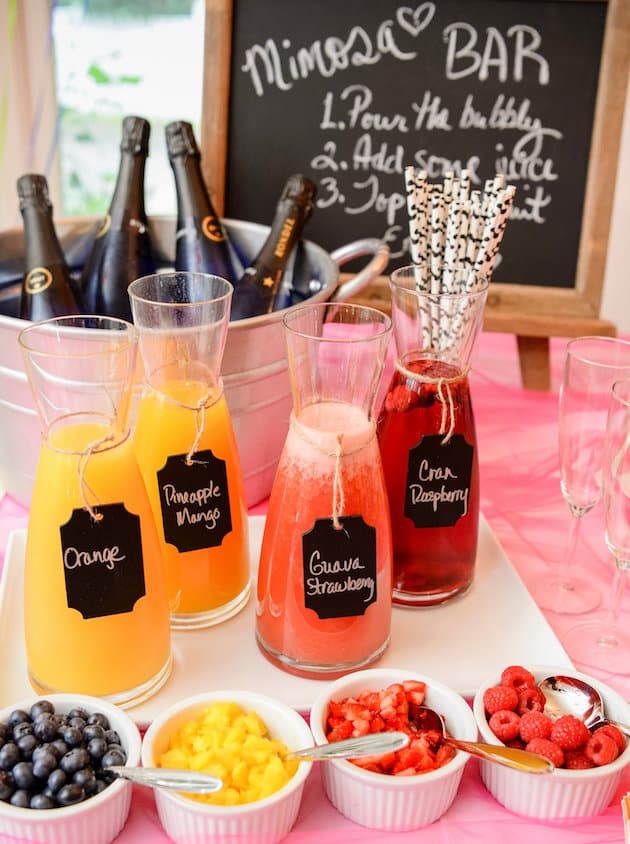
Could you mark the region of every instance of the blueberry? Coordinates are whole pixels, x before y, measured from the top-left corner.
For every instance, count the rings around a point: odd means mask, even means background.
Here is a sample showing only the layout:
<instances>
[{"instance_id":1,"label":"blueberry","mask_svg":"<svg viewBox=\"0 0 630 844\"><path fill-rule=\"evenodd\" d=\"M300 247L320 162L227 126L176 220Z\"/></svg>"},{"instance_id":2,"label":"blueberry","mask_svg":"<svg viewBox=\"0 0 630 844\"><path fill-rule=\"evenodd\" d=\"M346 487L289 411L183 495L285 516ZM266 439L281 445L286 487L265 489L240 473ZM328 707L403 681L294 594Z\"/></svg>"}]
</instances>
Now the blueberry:
<instances>
[{"instance_id":1,"label":"blueberry","mask_svg":"<svg viewBox=\"0 0 630 844\"><path fill-rule=\"evenodd\" d=\"M90 716L88 712L84 708L80 707L75 707L69 711L67 715L68 719L76 717L80 718L84 721L87 722Z\"/></svg>"},{"instance_id":2,"label":"blueberry","mask_svg":"<svg viewBox=\"0 0 630 844\"><path fill-rule=\"evenodd\" d=\"M9 801L11 805L16 806L22 808L28 808L30 805L31 794L23 789L19 789L14 792Z\"/></svg>"},{"instance_id":3,"label":"blueberry","mask_svg":"<svg viewBox=\"0 0 630 844\"><path fill-rule=\"evenodd\" d=\"M97 712L89 716L87 720L87 724L99 724L106 730L110 730L110 725L107 717L102 713Z\"/></svg>"},{"instance_id":4,"label":"blueberry","mask_svg":"<svg viewBox=\"0 0 630 844\"><path fill-rule=\"evenodd\" d=\"M78 730L82 733L86 726L86 721L82 718L76 716L68 719L68 727L70 727Z\"/></svg>"},{"instance_id":5,"label":"blueberry","mask_svg":"<svg viewBox=\"0 0 630 844\"><path fill-rule=\"evenodd\" d=\"M31 706L30 713L30 718L34 721L42 714L54 714L54 706L49 700L38 700Z\"/></svg>"},{"instance_id":6,"label":"blueberry","mask_svg":"<svg viewBox=\"0 0 630 844\"><path fill-rule=\"evenodd\" d=\"M58 759L61 759L68 751L70 749L63 739L57 739L51 743L51 748L56 755Z\"/></svg>"},{"instance_id":7,"label":"blueberry","mask_svg":"<svg viewBox=\"0 0 630 844\"><path fill-rule=\"evenodd\" d=\"M35 751L39 744L37 738L33 735L24 735L17 743L22 760L28 761L31 760L34 751Z\"/></svg>"},{"instance_id":8,"label":"blueberry","mask_svg":"<svg viewBox=\"0 0 630 844\"><path fill-rule=\"evenodd\" d=\"M106 767L120 765L124 765L126 762L126 754L118 749L109 749L103 756L101 760L102 767Z\"/></svg>"},{"instance_id":9,"label":"blueberry","mask_svg":"<svg viewBox=\"0 0 630 844\"><path fill-rule=\"evenodd\" d=\"M32 735L34 731L32 723L30 721L26 722L26 721L18 724L14 726L13 731L13 740L17 743L19 739L26 735Z\"/></svg>"},{"instance_id":10,"label":"blueberry","mask_svg":"<svg viewBox=\"0 0 630 844\"><path fill-rule=\"evenodd\" d=\"M9 716L7 723L11 729L20 723L31 720L29 714L23 710L18 709L12 711Z\"/></svg>"},{"instance_id":11,"label":"blueberry","mask_svg":"<svg viewBox=\"0 0 630 844\"><path fill-rule=\"evenodd\" d=\"M33 764L33 775L39 779L46 780L49 776L57 767L58 761L55 755L50 751L38 755Z\"/></svg>"},{"instance_id":12,"label":"blueberry","mask_svg":"<svg viewBox=\"0 0 630 844\"><path fill-rule=\"evenodd\" d=\"M5 802L9 800L15 789L15 783L10 773L2 771L0 774L0 800Z\"/></svg>"},{"instance_id":13,"label":"blueberry","mask_svg":"<svg viewBox=\"0 0 630 844\"><path fill-rule=\"evenodd\" d=\"M85 792L78 784L70 783L65 785L58 791L56 796L57 802L60 806L67 806L75 804L85 799Z\"/></svg>"},{"instance_id":14,"label":"blueberry","mask_svg":"<svg viewBox=\"0 0 630 844\"><path fill-rule=\"evenodd\" d=\"M33 795L30 802L30 808L35 809L51 809L55 807L55 802L53 798L43 793Z\"/></svg>"},{"instance_id":15,"label":"blueberry","mask_svg":"<svg viewBox=\"0 0 630 844\"><path fill-rule=\"evenodd\" d=\"M35 778L33 770L33 764L30 762L18 762L13 768L12 773L13 779L17 788L22 789L26 791L33 790L35 783Z\"/></svg>"},{"instance_id":16,"label":"blueberry","mask_svg":"<svg viewBox=\"0 0 630 844\"><path fill-rule=\"evenodd\" d=\"M3 740L6 738L9 732L9 728L7 724L5 723L1 723L0 721L0 739Z\"/></svg>"},{"instance_id":17,"label":"blueberry","mask_svg":"<svg viewBox=\"0 0 630 844\"><path fill-rule=\"evenodd\" d=\"M100 778L96 780L96 787L95 794L99 794L100 793L106 788L107 788L110 783Z\"/></svg>"},{"instance_id":18,"label":"blueberry","mask_svg":"<svg viewBox=\"0 0 630 844\"><path fill-rule=\"evenodd\" d=\"M72 782L80 786L85 792L86 796L96 793L97 783L93 769L91 767L87 767L80 770L75 773L72 778Z\"/></svg>"},{"instance_id":19,"label":"blueberry","mask_svg":"<svg viewBox=\"0 0 630 844\"><path fill-rule=\"evenodd\" d=\"M105 732L105 738L109 744L121 744L121 740L119 735L117 731L112 729L110 729Z\"/></svg>"},{"instance_id":20,"label":"blueberry","mask_svg":"<svg viewBox=\"0 0 630 844\"><path fill-rule=\"evenodd\" d=\"M33 725L33 733L41 742L51 742L56 739L58 732L58 726L54 718L44 713Z\"/></svg>"},{"instance_id":21,"label":"blueberry","mask_svg":"<svg viewBox=\"0 0 630 844\"><path fill-rule=\"evenodd\" d=\"M71 776L77 771L88 766L90 762L90 757L86 749L77 747L70 750L64 755L60 761L59 765L66 775Z\"/></svg>"},{"instance_id":22,"label":"blueberry","mask_svg":"<svg viewBox=\"0 0 630 844\"><path fill-rule=\"evenodd\" d=\"M16 744L12 742L7 742L0 750L0 769L7 771L10 771L16 763L20 761L20 751Z\"/></svg>"},{"instance_id":23,"label":"blueberry","mask_svg":"<svg viewBox=\"0 0 630 844\"><path fill-rule=\"evenodd\" d=\"M83 730L83 739L88 742L95 738L99 738L105 740L106 736L106 732L102 726L98 724L87 724Z\"/></svg>"},{"instance_id":24,"label":"blueberry","mask_svg":"<svg viewBox=\"0 0 630 844\"><path fill-rule=\"evenodd\" d=\"M107 743L104 738L99 738L97 737L92 739L88 742L87 749L92 759L96 761L100 760L107 751L108 747Z\"/></svg>"},{"instance_id":25,"label":"blueberry","mask_svg":"<svg viewBox=\"0 0 630 844\"><path fill-rule=\"evenodd\" d=\"M82 735L80 730L69 725L63 729L63 739L67 745L71 748L80 746L82 741Z\"/></svg>"},{"instance_id":26,"label":"blueberry","mask_svg":"<svg viewBox=\"0 0 630 844\"><path fill-rule=\"evenodd\" d=\"M62 786L66 784L67 780L66 774L64 772L61 768L57 768L52 771L48 777L46 784L47 789L53 794L57 792Z\"/></svg>"}]
</instances>

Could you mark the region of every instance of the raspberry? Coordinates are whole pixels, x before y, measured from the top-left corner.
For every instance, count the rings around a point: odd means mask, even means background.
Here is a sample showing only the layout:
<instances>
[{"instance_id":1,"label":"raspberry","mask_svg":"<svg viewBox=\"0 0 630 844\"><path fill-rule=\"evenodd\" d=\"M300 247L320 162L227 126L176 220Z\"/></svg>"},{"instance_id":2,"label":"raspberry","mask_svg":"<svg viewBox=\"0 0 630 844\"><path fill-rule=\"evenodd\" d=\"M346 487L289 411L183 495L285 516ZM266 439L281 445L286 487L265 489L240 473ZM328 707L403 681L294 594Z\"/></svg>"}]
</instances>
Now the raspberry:
<instances>
[{"instance_id":1,"label":"raspberry","mask_svg":"<svg viewBox=\"0 0 630 844\"><path fill-rule=\"evenodd\" d=\"M544 694L538 687L531 688L530 687L518 689L518 697L517 712L522 715L529 711L543 712L546 701Z\"/></svg>"},{"instance_id":2,"label":"raspberry","mask_svg":"<svg viewBox=\"0 0 630 844\"><path fill-rule=\"evenodd\" d=\"M588 742L591 737L588 729L582 721L572 715L563 715L553 723L550 736L551 740L555 742L564 750L572 750L579 749Z\"/></svg>"},{"instance_id":3,"label":"raspberry","mask_svg":"<svg viewBox=\"0 0 630 844\"><path fill-rule=\"evenodd\" d=\"M548 739L540 738L535 738L526 744L526 750L540 755L548 759L553 763L555 767L561 767L564 763L564 754L562 748L556 743Z\"/></svg>"},{"instance_id":4,"label":"raspberry","mask_svg":"<svg viewBox=\"0 0 630 844\"><path fill-rule=\"evenodd\" d=\"M597 729L592 735L597 736L599 733L608 735L615 740L620 753L624 751L626 747L626 741L624 736L618 728L612 724L606 724Z\"/></svg>"},{"instance_id":5,"label":"raspberry","mask_svg":"<svg viewBox=\"0 0 630 844\"><path fill-rule=\"evenodd\" d=\"M565 768L573 770L584 770L592 768L595 766L591 759L588 758L582 750L567 750L565 753Z\"/></svg>"},{"instance_id":6,"label":"raspberry","mask_svg":"<svg viewBox=\"0 0 630 844\"><path fill-rule=\"evenodd\" d=\"M597 766L608 764L615 760L619 754L619 749L614 739L604 733L591 736L585 748L585 755Z\"/></svg>"},{"instance_id":7,"label":"raspberry","mask_svg":"<svg viewBox=\"0 0 630 844\"><path fill-rule=\"evenodd\" d=\"M490 728L496 737L503 742L508 742L513 740L518 737L520 720L519 716L513 710L500 710L491 715L488 723Z\"/></svg>"},{"instance_id":8,"label":"raspberry","mask_svg":"<svg viewBox=\"0 0 630 844\"><path fill-rule=\"evenodd\" d=\"M552 726L551 720L541 712L537 711L528 711L520 718L520 735L525 744L535 738L543 738L547 739L550 737Z\"/></svg>"},{"instance_id":9,"label":"raspberry","mask_svg":"<svg viewBox=\"0 0 630 844\"><path fill-rule=\"evenodd\" d=\"M385 408L389 411L405 412L415 407L418 403L418 394L401 384L393 387L386 397L385 402Z\"/></svg>"},{"instance_id":10,"label":"raspberry","mask_svg":"<svg viewBox=\"0 0 630 844\"><path fill-rule=\"evenodd\" d=\"M484 692L483 699L484 706L487 714L491 715L501 710L515 710L518 703L518 694L513 687L494 686L489 688Z\"/></svg>"},{"instance_id":11,"label":"raspberry","mask_svg":"<svg viewBox=\"0 0 630 844\"><path fill-rule=\"evenodd\" d=\"M532 688L536 685L534 675L521 665L513 665L504 669L501 676L501 685L512 687L518 690L525 688Z\"/></svg>"}]
</instances>

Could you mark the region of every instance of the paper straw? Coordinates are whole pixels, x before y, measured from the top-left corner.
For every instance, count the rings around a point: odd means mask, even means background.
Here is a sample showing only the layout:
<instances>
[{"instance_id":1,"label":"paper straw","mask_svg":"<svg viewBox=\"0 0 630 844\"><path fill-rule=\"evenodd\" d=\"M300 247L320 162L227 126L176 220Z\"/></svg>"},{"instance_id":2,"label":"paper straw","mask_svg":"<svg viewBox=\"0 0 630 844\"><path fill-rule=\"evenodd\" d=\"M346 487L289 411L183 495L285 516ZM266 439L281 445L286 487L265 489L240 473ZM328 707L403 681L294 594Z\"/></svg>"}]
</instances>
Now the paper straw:
<instances>
[{"instance_id":1,"label":"paper straw","mask_svg":"<svg viewBox=\"0 0 630 844\"><path fill-rule=\"evenodd\" d=\"M420 236L419 247L420 261L428 261L430 254L428 245L429 243L428 222L427 218L428 206L428 189L427 174L426 170L421 170L416 173L415 181L417 212L419 219L419 228Z\"/></svg>"},{"instance_id":2,"label":"paper straw","mask_svg":"<svg viewBox=\"0 0 630 844\"><path fill-rule=\"evenodd\" d=\"M515 187L509 186L496 197L493 208L493 212L486 220L482 241L482 247L478 255L476 266L476 270L483 275L491 275L503 235L515 192Z\"/></svg>"},{"instance_id":3,"label":"paper straw","mask_svg":"<svg viewBox=\"0 0 630 844\"><path fill-rule=\"evenodd\" d=\"M407 200L407 207L409 220L410 252L413 264L417 264L421 262L420 241L420 222L418 212L418 200L416 186L415 169L411 166L406 166L404 172L405 184Z\"/></svg>"}]
</instances>

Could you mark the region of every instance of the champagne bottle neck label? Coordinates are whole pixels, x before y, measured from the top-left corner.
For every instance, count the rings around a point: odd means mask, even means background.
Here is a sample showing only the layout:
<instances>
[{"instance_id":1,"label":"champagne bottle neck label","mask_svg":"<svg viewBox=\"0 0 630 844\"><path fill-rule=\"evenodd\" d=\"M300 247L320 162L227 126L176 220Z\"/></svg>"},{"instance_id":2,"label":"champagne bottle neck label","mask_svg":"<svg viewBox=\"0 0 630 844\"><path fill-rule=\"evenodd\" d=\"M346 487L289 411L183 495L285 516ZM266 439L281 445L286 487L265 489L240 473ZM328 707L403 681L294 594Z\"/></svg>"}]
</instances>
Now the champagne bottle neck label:
<instances>
[{"instance_id":1,"label":"champagne bottle neck label","mask_svg":"<svg viewBox=\"0 0 630 844\"><path fill-rule=\"evenodd\" d=\"M42 292L51 286L53 279L52 273L46 267L35 267L28 272L24 283L26 292L30 295L34 295Z\"/></svg>"},{"instance_id":2,"label":"champagne bottle neck label","mask_svg":"<svg viewBox=\"0 0 630 844\"><path fill-rule=\"evenodd\" d=\"M109 230L111 226L111 214L107 213L100 226L95 236L97 239L103 237Z\"/></svg>"},{"instance_id":3,"label":"champagne bottle neck label","mask_svg":"<svg viewBox=\"0 0 630 844\"><path fill-rule=\"evenodd\" d=\"M221 242L225 240L222 229L217 218L212 215L206 215L202 221L201 228L205 237L214 242Z\"/></svg>"}]
</instances>

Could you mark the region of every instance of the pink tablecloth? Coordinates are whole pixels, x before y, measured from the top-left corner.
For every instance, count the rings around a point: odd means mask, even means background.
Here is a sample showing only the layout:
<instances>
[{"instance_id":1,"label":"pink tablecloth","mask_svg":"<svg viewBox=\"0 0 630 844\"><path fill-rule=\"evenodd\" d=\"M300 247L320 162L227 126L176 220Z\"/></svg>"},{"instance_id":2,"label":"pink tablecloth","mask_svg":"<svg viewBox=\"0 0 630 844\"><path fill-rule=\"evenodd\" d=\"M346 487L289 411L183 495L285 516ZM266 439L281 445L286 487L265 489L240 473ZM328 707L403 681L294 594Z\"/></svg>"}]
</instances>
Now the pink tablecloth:
<instances>
[{"instance_id":1,"label":"pink tablecloth","mask_svg":"<svg viewBox=\"0 0 630 844\"><path fill-rule=\"evenodd\" d=\"M567 537L569 513L560 494L557 449L557 389L565 340L552 339L553 386L549 394L521 389L515 339L512 335L484 334L480 339L471 376L481 464L482 509L490 525L523 580L530 589L549 577L549 562L561 559ZM630 790L630 772L626 773L619 790L609 808L598 817L566 822L535 822L516 816L494 801L481 783L476 760L469 760L457 798L445 817L427 829L395 835L396 842L423 840L423 844L467 844L510 840L510 844L530 844L534 840L561 844L622 844L624 837L620 798ZM394 835L364 829L346 820L329 804L323 793L316 766L307 784L301 812L286 844L314 844L320 840L374 843L392 841ZM597 508L584 520L577 564L590 573L606 597L612 577L612 561L604 543L601 509ZM166 844L169 840L161 829L150 790L136 786L129 821L117 840L118 844ZM0 504L0 549L4 550L10 530L26 526L26 512L7 496ZM612 676L575 661L578 667L603 680L630 700L630 677ZM551 613L545 614L560 640L576 619ZM630 595L626 592L622 609L624 624L630 623ZM262 504L252 512L265 512Z\"/></svg>"}]
</instances>

